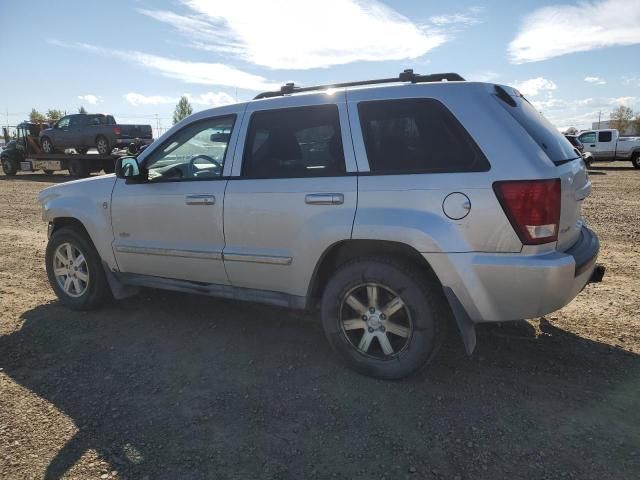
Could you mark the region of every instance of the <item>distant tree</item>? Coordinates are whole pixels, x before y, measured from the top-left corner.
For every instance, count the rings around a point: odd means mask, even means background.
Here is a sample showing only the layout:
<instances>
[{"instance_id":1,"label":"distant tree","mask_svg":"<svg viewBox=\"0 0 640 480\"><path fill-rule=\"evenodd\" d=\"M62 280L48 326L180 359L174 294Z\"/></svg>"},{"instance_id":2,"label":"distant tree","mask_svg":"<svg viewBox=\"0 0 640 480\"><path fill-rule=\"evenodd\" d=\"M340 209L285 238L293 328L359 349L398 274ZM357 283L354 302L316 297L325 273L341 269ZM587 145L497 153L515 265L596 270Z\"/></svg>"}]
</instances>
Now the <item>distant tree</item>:
<instances>
[{"instance_id":1,"label":"distant tree","mask_svg":"<svg viewBox=\"0 0 640 480\"><path fill-rule=\"evenodd\" d=\"M634 135L640 135L640 112L638 112L632 122L633 127L634 131Z\"/></svg>"},{"instance_id":2,"label":"distant tree","mask_svg":"<svg viewBox=\"0 0 640 480\"><path fill-rule=\"evenodd\" d=\"M569 127L565 132L566 135L576 135L578 132L577 128L573 127Z\"/></svg>"},{"instance_id":3,"label":"distant tree","mask_svg":"<svg viewBox=\"0 0 640 480\"><path fill-rule=\"evenodd\" d=\"M83 107L85 106L80 106L78 110L78 113L81 114L86 114L87 112L85 108Z\"/></svg>"},{"instance_id":4,"label":"distant tree","mask_svg":"<svg viewBox=\"0 0 640 480\"><path fill-rule=\"evenodd\" d=\"M62 111L55 109L49 109L47 112L47 119L51 121L58 121L63 115Z\"/></svg>"},{"instance_id":5,"label":"distant tree","mask_svg":"<svg viewBox=\"0 0 640 480\"><path fill-rule=\"evenodd\" d=\"M31 113L30 111L29 117L30 121L36 123L40 122L44 122L46 119L44 115L36 110L35 108L32 108Z\"/></svg>"},{"instance_id":6,"label":"distant tree","mask_svg":"<svg viewBox=\"0 0 640 480\"><path fill-rule=\"evenodd\" d=\"M629 126L631 126L634 115L633 110L629 107L621 105L610 114L611 124L612 128L616 129L622 134L626 131Z\"/></svg>"},{"instance_id":7,"label":"distant tree","mask_svg":"<svg viewBox=\"0 0 640 480\"><path fill-rule=\"evenodd\" d=\"M186 96L181 96L181 97L174 111L173 116L173 125L192 114L193 110Z\"/></svg>"}]
</instances>

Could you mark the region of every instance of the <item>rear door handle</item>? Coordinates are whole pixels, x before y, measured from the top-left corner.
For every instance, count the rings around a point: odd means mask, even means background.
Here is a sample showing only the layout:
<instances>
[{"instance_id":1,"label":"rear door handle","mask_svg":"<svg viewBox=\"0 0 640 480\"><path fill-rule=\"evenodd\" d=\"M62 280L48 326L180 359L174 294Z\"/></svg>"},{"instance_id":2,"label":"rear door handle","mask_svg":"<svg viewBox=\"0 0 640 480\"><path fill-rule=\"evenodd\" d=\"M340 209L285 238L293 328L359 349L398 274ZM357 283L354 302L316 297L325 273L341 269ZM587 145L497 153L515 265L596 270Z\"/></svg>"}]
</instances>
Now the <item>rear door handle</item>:
<instances>
[{"instance_id":1,"label":"rear door handle","mask_svg":"<svg viewBox=\"0 0 640 480\"><path fill-rule=\"evenodd\" d=\"M186 195L185 199L186 205L215 205L215 196L211 195L203 194L195 194L193 195Z\"/></svg>"},{"instance_id":2,"label":"rear door handle","mask_svg":"<svg viewBox=\"0 0 640 480\"><path fill-rule=\"evenodd\" d=\"M312 205L339 205L344 203L344 195L340 193L323 193L321 194L307 194L305 197L305 203Z\"/></svg>"}]
</instances>

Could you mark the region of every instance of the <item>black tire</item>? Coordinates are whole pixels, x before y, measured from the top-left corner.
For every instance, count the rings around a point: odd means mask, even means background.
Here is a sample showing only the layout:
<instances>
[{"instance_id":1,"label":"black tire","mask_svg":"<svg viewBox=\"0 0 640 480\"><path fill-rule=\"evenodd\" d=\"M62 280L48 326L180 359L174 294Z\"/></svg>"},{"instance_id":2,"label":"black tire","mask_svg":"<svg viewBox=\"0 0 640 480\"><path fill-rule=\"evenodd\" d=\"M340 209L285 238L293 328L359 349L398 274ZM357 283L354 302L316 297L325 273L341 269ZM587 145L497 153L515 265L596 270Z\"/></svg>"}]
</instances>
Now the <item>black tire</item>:
<instances>
[{"instance_id":1,"label":"black tire","mask_svg":"<svg viewBox=\"0 0 640 480\"><path fill-rule=\"evenodd\" d=\"M111 174L115 172L115 162L113 161L108 161L105 161L103 165L103 170L105 174Z\"/></svg>"},{"instance_id":2,"label":"black tire","mask_svg":"<svg viewBox=\"0 0 640 480\"><path fill-rule=\"evenodd\" d=\"M633 165L636 169L640 169L640 153L636 153L632 158L631 161Z\"/></svg>"},{"instance_id":3,"label":"black tire","mask_svg":"<svg viewBox=\"0 0 640 480\"><path fill-rule=\"evenodd\" d=\"M86 148L76 148L74 149L77 154L84 155L87 153L88 149Z\"/></svg>"},{"instance_id":4,"label":"black tire","mask_svg":"<svg viewBox=\"0 0 640 480\"><path fill-rule=\"evenodd\" d=\"M55 170L43 170L44 174L49 176L54 174L55 172Z\"/></svg>"},{"instance_id":5,"label":"black tire","mask_svg":"<svg viewBox=\"0 0 640 480\"><path fill-rule=\"evenodd\" d=\"M14 159L9 158L4 156L1 161L2 165L2 169L6 176L16 176L18 169L18 162Z\"/></svg>"},{"instance_id":6,"label":"black tire","mask_svg":"<svg viewBox=\"0 0 640 480\"><path fill-rule=\"evenodd\" d=\"M55 148L50 138L48 137L43 137L40 142L42 150L44 153L51 154L55 153Z\"/></svg>"},{"instance_id":7,"label":"black tire","mask_svg":"<svg viewBox=\"0 0 640 480\"><path fill-rule=\"evenodd\" d=\"M70 175L77 178L84 178L89 176L89 170L86 162L78 159L70 159L68 165L68 170Z\"/></svg>"},{"instance_id":8,"label":"black tire","mask_svg":"<svg viewBox=\"0 0 640 480\"><path fill-rule=\"evenodd\" d=\"M47 245L45 258L48 281L62 304L74 310L86 310L98 307L111 298L111 293L102 265L99 255L90 239L82 229L73 227L62 227L54 232ZM56 272L60 272L54 263L59 261L56 256L56 250L65 244L69 244L84 256L84 264L75 270L88 275L88 281L82 284L84 289L80 295L74 296L65 292L63 282L66 277L62 276L56 277ZM62 247L64 251L67 247Z\"/></svg>"},{"instance_id":9,"label":"black tire","mask_svg":"<svg viewBox=\"0 0 640 480\"><path fill-rule=\"evenodd\" d=\"M107 138L103 136L99 136L97 137L96 138L96 148L97 150L99 155L108 155L111 153L112 147L110 146Z\"/></svg>"},{"instance_id":10,"label":"black tire","mask_svg":"<svg viewBox=\"0 0 640 480\"><path fill-rule=\"evenodd\" d=\"M343 266L331 277L323 294L321 302L321 314L324 330L330 344L343 358L350 367L363 374L382 379L398 379L408 376L427 364L440 346L443 330L443 322L448 314L439 282L400 260L358 259ZM358 289L363 285L376 286L378 301L375 315L370 309L365 311L364 316L347 304L346 297L358 294ZM372 335L385 335L387 345L393 347L393 354L384 354L382 344L377 337L370 342L366 352L358 348L357 341L363 342L368 330ZM400 297L404 306L382 322L383 305L388 305L389 298ZM354 316L352 321L368 327L359 326L348 331L343 325L342 319ZM398 323L402 323L406 338L393 334L392 330L398 330ZM360 295L361 304L368 301ZM371 327L373 319L377 328ZM400 315L391 321L391 316ZM369 316L367 322L360 321Z\"/></svg>"}]
</instances>

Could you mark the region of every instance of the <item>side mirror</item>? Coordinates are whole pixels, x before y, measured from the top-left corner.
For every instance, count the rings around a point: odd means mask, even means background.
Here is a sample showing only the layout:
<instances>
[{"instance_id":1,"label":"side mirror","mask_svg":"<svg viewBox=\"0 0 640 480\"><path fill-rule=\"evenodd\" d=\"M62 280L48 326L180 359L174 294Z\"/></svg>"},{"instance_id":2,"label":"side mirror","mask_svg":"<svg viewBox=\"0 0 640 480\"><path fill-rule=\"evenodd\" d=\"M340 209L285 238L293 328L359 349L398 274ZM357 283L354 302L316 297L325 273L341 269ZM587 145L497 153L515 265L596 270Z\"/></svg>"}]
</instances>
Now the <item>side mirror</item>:
<instances>
[{"instance_id":1,"label":"side mirror","mask_svg":"<svg viewBox=\"0 0 640 480\"><path fill-rule=\"evenodd\" d=\"M143 180L143 175L141 174L141 170L136 157L121 157L116 160L115 171L116 177L130 181L139 181Z\"/></svg>"}]
</instances>

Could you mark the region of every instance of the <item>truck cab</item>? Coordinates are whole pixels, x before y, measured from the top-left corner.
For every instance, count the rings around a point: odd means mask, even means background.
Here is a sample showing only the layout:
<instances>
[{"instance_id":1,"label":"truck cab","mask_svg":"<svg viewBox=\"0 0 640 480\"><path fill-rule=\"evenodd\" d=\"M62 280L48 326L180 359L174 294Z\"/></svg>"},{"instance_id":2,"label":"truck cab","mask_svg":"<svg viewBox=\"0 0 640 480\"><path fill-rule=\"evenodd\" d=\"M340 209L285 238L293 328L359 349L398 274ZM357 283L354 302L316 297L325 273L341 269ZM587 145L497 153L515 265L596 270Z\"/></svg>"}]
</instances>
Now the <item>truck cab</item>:
<instances>
[{"instance_id":1,"label":"truck cab","mask_svg":"<svg viewBox=\"0 0 640 480\"><path fill-rule=\"evenodd\" d=\"M592 161L623 161L630 160L635 168L640 168L640 138L634 137L621 137L617 129L598 129L583 132L578 135L578 139L584 146L584 151L592 154Z\"/></svg>"}]
</instances>

